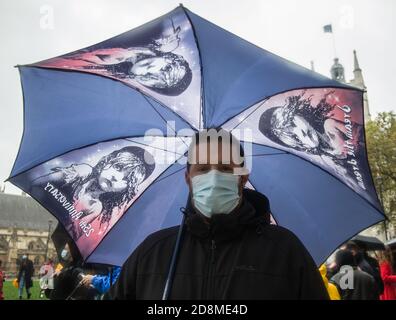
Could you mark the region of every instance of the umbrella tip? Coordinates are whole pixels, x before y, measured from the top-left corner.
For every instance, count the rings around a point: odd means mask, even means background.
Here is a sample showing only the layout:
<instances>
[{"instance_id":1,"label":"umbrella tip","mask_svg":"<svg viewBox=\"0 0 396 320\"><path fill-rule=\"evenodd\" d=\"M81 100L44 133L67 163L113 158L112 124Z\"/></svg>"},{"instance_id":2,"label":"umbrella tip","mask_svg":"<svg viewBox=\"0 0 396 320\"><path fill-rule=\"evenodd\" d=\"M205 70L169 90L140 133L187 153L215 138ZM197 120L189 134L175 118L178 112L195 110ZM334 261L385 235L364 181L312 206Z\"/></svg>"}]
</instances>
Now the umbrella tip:
<instances>
[{"instance_id":1,"label":"umbrella tip","mask_svg":"<svg viewBox=\"0 0 396 320\"><path fill-rule=\"evenodd\" d=\"M181 7L185 7L183 5L183 3L179 3L180 8Z\"/></svg>"}]
</instances>

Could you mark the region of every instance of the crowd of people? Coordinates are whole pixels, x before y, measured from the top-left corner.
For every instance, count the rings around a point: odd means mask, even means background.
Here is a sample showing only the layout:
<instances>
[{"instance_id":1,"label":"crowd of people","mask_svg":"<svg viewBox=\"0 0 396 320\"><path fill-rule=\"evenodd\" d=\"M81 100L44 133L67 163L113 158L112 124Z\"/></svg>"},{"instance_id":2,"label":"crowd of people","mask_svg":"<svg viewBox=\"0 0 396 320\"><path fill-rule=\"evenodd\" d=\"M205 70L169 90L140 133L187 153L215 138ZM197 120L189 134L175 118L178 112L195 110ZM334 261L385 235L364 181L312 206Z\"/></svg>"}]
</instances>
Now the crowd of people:
<instances>
[{"instance_id":1,"label":"crowd of people","mask_svg":"<svg viewBox=\"0 0 396 320\"><path fill-rule=\"evenodd\" d=\"M368 254L364 244L360 244L350 241L345 244L336 252L334 261L329 266L322 265L320 269L321 274L330 297L333 300L396 300L396 276L393 272L393 257L390 248L380 251L375 252L376 259Z\"/></svg>"},{"instance_id":2,"label":"crowd of people","mask_svg":"<svg viewBox=\"0 0 396 320\"><path fill-rule=\"evenodd\" d=\"M350 241L339 248L332 263L320 265L319 270L331 300L396 300L396 277L393 258L390 248L375 252L375 258L368 253L364 245ZM68 244L66 244L60 255L59 263L55 264L51 258L43 264L38 272L40 292L38 297L56 300L101 300L116 281L121 271L121 267L106 267L98 265L88 264L83 265L80 261L73 258ZM32 261L24 254L21 262L15 283L18 291L19 299L23 298L25 289L27 299L30 299L32 295L30 290L33 284L32 278L34 273ZM0 300L4 300L3 285L6 276L2 270L2 262L0 259Z\"/></svg>"},{"instance_id":3,"label":"crowd of people","mask_svg":"<svg viewBox=\"0 0 396 320\"><path fill-rule=\"evenodd\" d=\"M51 258L42 265L38 273L39 281L39 297L33 297L34 298L57 300L99 300L110 289L110 284L116 281L121 269L120 267L109 267L98 265L88 264L82 265L73 260L67 246L62 251L60 261L55 265ZM33 285L34 270L32 261L24 254L17 275L18 276L14 279L13 284L18 292L19 299L31 299L32 295L31 289ZM3 284L5 281L5 273L1 270L2 262L0 259L0 300L4 300Z\"/></svg>"},{"instance_id":4,"label":"crowd of people","mask_svg":"<svg viewBox=\"0 0 396 320\"><path fill-rule=\"evenodd\" d=\"M13 285L18 292L19 299L30 299L71 300L97 300L102 299L103 295L109 290L111 285L116 281L122 268L115 266L108 266L97 264L92 264L84 263L82 258L77 248L66 233L63 227L59 225L53 234L53 238L57 251L56 264L54 259L48 259L40 268L37 274L35 272L33 263L26 254L22 256L17 274L13 281ZM3 283L5 280L5 274L2 270L2 262L0 259L0 300L7 299L4 295L3 288ZM39 279L38 284L40 289L38 296L32 296L33 277L36 275Z\"/></svg>"},{"instance_id":5,"label":"crowd of people","mask_svg":"<svg viewBox=\"0 0 396 320\"><path fill-rule=\"evenodd\" d=\"M350 241L339 248L332 263L320 265L319 270L331 300L396 300L396 275L394 271L394 261L390 248L375 252L375 258L368 253L363 245ZM121 271L121 267L105 267L97 265L87 264L83 265L72 257L69 247L67 244L61 252L59 262L55 265L51 258L43 264L38 272L40 291L39 295L41 299L45 298L56 300L101 300L116 281ZM15 283L18 291L19 299L23 298L24 288L28 300L32 295L30 290L33 284L32 278L34 273L32 261L24 254ZM0 259L0 300L4 300L3 285L6 276L2 270L2 262Z\"/></svg>"}]
</instances>

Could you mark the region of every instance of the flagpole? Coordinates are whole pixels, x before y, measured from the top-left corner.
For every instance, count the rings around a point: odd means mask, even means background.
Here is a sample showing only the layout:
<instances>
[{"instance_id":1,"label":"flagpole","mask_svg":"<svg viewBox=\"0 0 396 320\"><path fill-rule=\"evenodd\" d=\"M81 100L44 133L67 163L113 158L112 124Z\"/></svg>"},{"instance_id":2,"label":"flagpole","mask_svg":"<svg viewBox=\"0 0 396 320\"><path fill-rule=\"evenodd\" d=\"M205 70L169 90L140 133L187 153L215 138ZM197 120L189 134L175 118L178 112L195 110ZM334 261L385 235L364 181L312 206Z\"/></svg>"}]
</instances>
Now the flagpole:
<instances>
[{"instance_id":1,"label":"flagpole","mask_svg":"<svg viewBox=\"0 0 396 320\"><path fill-rule=\"evenodd\" d=\"M336 59L337 55L336 49L335 38L335 34L332 30L331 34L332 32L332 38L333 42L332 40L333 44L334 56Z\"/></svg>"},{"instance_id":2,"label":"flagpole","mask_svg":"<svg viewBox=\"0 0 396 320\"><path fill-rule=\"evenodd\" d=\"M323 27L324 32L326 33L330 33L332 34L332 38L333 48L334 58L338 57L337 56L335 40L335 33L333 31L332 24L328 24Z\"/></svg>"}]
</instances>

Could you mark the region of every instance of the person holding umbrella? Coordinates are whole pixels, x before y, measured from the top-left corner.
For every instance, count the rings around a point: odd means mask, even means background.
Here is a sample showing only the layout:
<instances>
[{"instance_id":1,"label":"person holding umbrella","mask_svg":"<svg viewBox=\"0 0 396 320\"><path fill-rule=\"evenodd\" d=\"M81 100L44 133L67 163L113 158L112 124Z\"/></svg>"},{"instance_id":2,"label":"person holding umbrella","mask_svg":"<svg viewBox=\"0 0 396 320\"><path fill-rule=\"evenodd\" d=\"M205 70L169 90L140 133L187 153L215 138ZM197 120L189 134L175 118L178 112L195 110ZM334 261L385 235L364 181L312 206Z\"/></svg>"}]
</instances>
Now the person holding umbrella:
<instances>
[{"instance_id":1,"label":"person holding umbrella","mask_svg":"<svg viewBox=\"0 0 396 320\"><path fill-rule=\"evenodd\" d=\"M8 180L35 199L57 219L74 244L84 263L124 266L124 272L113 293L118 298L184 297L197 298L296 298L323 297L312 278L321 280L311 258L319 266L339 245L359 232L385 218L372 181L364 139L363 92L355 87L326 78L256 46L180 6L160 18L98 44L53 58L26 65L19 65L24 98L24 133L18 154ZM192 157L203 154L193 144L188 152L191 139L198 130L221 127L252 146L247 152L246 164L253 163L251 172L234 173L244 165L226 152L215 162L189 163L184 184L185 161L187 152ZM279 227L269 226L270 215ZM124 292L119 283L125 283L127 288ZM239 136L240 131L252 134ZM271 199L271 214L267 197Z\"/></svg>"},{"instance_id":2,"label":"person holding umbrella","mask_svg":"<svg viewBox=\"0 0 396 320\"><path fill-rule=\"evenodd\" d=\"M185 225L180 226L186 229L181 242L172 285L170 283L169 299L325 299L329 298L319 273L312 258L299 240L289 231L281 227L269 224L269 202L265 196L254 191L243 189L249 176L243 165L244 152L240 142L227 131L220 129L216 129L217 136L209 135L211 130L197 132L189 149L187 170L185 174L185 179L190 192L190 197L185 212L186 216ZM161 299L179 226L153 233L137 248L124 265L118 280L110 290L107 298L116 299Z\"/></svg>"},{"instance_id":3,"label":"person holding umbrella","mask_svg":"<svg viewBox=\"0 0 396 320\"><path fill-rule=\"evenodd\" d=\"M0 260L0 300L4 300L3 286L3 282L5 282L5 275L1 268L2 268L2 260Z\"/></svg>"}]
</instances>

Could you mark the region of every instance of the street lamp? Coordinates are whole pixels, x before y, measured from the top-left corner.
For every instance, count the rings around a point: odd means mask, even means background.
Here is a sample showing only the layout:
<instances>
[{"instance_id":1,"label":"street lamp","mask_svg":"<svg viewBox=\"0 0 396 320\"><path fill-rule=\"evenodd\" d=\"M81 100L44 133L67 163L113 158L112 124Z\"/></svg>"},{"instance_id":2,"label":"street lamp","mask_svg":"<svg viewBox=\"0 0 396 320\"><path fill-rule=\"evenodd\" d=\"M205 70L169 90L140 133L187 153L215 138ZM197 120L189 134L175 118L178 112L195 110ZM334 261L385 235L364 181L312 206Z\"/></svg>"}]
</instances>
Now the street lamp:
<instances>
[{"instance_id":1,"label":"street lamp","mask_svg":"<svg viewBox=\"0 0 396 320\"><path fill-rule=\"evenodd\" d=\"M48 233L46 246L45 259L45 263L47 260L48 254L49 240L51 231L51 227L53 222L52 220L48 220Z\"/></svg>"}]
</instances>

